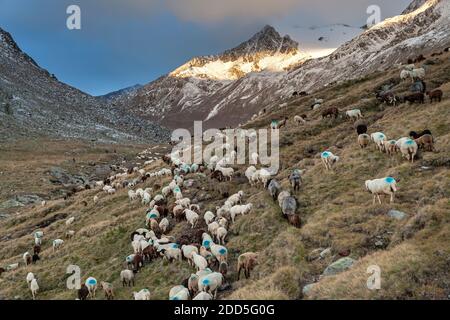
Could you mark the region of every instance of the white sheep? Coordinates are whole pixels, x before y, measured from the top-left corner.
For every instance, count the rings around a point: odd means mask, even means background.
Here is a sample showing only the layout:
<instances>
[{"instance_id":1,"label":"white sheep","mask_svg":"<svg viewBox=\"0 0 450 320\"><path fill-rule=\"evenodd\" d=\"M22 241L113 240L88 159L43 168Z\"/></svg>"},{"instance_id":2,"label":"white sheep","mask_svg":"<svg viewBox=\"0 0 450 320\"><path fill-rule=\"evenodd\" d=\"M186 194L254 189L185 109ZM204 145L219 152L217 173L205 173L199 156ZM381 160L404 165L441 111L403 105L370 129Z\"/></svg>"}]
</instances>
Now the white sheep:
<instances>
[{"instance_id":1,"label":"white sheep","mask_svg":"<svg viewBox=\"0 0 450 320\"><path fill-rule=\"evenodd\" d=\"M221 227L226 228L227 228L228 224L228 220L224 217L220 217L222 218L218 218L218 222Z\"/></svg>"},{"instance_id":2,"label":"white sheep","mask_svg":"<svg viewBox=\"0 0 450 320\"><path fill-rule=\"evenodd\" d=\"M191 255L192 259L193 262L198 271L203 270L207 268L208 264L207 260L201 255L195 252L194 251Z\"/></svg>"},{"instance_id":3,"label":"white sheep","mask_svg":"<svg viewBox=\"0 0 450 320\"><path fill-rule=\"evenodd\" d=\"M128 197L130 201L133 201L137 199L138 195L134 190L129 190L128 193Z\"/></svg>"},{"instance_id":4,"label":"white sheep","mask_svg":"<svg viewBox=\"0 0 450 320\"><path fill-rule=\"evenodd\" d=\"M216 230L216 237L219 244L225 244L225 239L227 235L227 229L225 227L221 226Z\"/></svg>"},{"instance_id":5,"label":"white sheep","mask_svg":"<svg viewBox=\"0 0 450 320\"><path fill-rule=\"evenodd\" d=\"M168 197L172 191L172 188L170 186L166 186L162 188L161 191L161 192L164 197Z\"/></svg>"},{"instance_id":6,"label":"white sheep","mask_svg":"<svg viewBox=\"0 0 450 320\"><path fill-rule=\"evenodd\" d=\"M144 205L148 205L150 203L151 199L151 195L147 192L144 191L142 198L142 204Z\"/></svg>"},{"instance_id":7,"label":"white sheep","mask_svg":"<svg viewBox=\"0 0 450 320\"><path fill-rule=\"evenodd\" d=\"M204 214L203 218L204 218L206 225L207 225L213 221L215 217L214 213L210 211L206 211Z\"/></svg>"},{"instance_id":8,"label":"white sheep","mask_svg":"<svg viewBox=\"0 0 450 320\"><path fill-rule=\"evenodd\" d=\"M211 300L213 299L212 295L206 292L200 292L191 300Z\"/></svg>"},{"instance_id":9,"label":"white sheep","mask_svg":"<svg viewBox=\"0 0 450 320\"><path fill-rule=\"evenodd\" d=\"M162 233L164 233L168 230L169 226L169 220L167 218L163 218L160 222L159 225L159 229L160 229Z\"/></svg>"},{"instance_id":10,"label":"white sheep","mask_svg":"<svg viewBox=\"0 0 450 320\"><path fill-rule=\"evenodd\" d=\"M30 288L32 295L34 301L36 298L37 293L39 289L39 286L37 281L36 278L33 278L30 283Z\"/></svg>"},{"instance_id":11,"label":"white sheep","mask_svg":"<svg viewBox=\"0 0 450 320\"><path fill-rule=\"evenodd\" d=\"M264 168L259 170L259 179L262 183L264 188L267 188L267 185L271 177L271 173L266 169L265 170Z\"/></svg>"},{"instance_id":12,"label":"white sheep","mask_svg":"<svg viewBox=\"0 0 450 320\"><path fill-rule=\"evenodd\" d=\"M295 116L294 117L294 122L298 124L305 124L306 122L306 120L302 117L297 115Z\"/></svg>"},{"instance_id":13,"label":"white sheep","mask_svg":"<svg viewBox=\"0 0 450 320\"><path fill-rule=\"evenodd\" d=\"M375 144L378 150L382 152L384 151L384 141L388 140L387 139L386 135L384 133L380 132L375 132L370 135L371 137L371 139Z\"/></svg>"},{"instance_id":14,"label":"white sheep","mask_svg":"<svg viewBox=\"0 0 450 320\"><path fill-rule=\"evenodd\" d=\"M135 300L150 300L151 294L149 290L145 288L137 292L133 292L134 301Z\"/></svg>"},{"instance_id":15,"label":"white sheep","mask_svg":"<svg viewBox=\"0 0 450 320\"><path fill-rule=\"evenodd\" d=\"M345 112L346 116L349 118L357 120L357 119L362 118L363 118L363 116L360 109L353 109Z\"/></svg>"},{"instance_id":16,"label":"white sheep","mask_svg":"<svg viewBox=\"0 0 450 320\"><path fill-rule=\"evenodd\" d=\"M183 286L181 285L180 285L172 288L169 293L169 300L188 300L190 296L189 294L189 290Z\"/></svg>"},{"instance_id":17,"label":"white sheep","mask_svg":"<svg viewBox=\"0 0 450 320\"><path fill-rule=\"evenodd\" d=\"M95 205L99 200L99 198L96 194L93 198L93 201Z\"/></svg>"},{"instance_id":18,"label":"white sheep","mask_svg":"<svg viewBox=\"0 0 450 320\"><path fill-rule=\"evenodd\" d=\"M128 269L124 269L126 270L122 270L120 274L120 278L123 286L125 287L126 285L130 286L133 285L134 287L135 276L133 271Z\"/></svg>"},{"instance_id":19,"label":"white sheep","mask_svg":"<svg viewBox=\"0 0 450 320\"><path fill-rule=\"evenodd\" d=\"M221 245L215 244L216 243L211 243L210 250L213 255L219 263L219 264L222 262L227 262L227 258L228 252L227 248Z\"/></svg>"},{"instance_id":20,"label":"white sheep","mask_svg":"<svg viewBox=\"0 0 450 320\"><path fill-rule=\"evenodd\" d=\"M255 164L255 166L258 162L259 157L258 153L254 152L251 154L252 164Z\"/></svg>"},{"instance_id":21,"label":"white sheep","mask_svg":"<svg viewBox=\"0 0 450 320\"><path fill-rule=\"evenodd\" d=\"M92 298L95 298L95 296L97 288L97 280L93 277L88 277L85 282L85 286L86 286L89 292L89 296Z\"/></svg>"},{"instance_id":22,"label":"white sheep","mask_svg":"<svg viewBox=\"0 0 450 320\"><path fill-rule=\"evenodd\" d=\"M215 169L218 170L223 174L224 178L228 179L230 182L235 170L233 168L229 168L219 167Z\"/></svg>"},{"instance_id":23,"label":"white sheep","mask_svg":"<svg viewBox=\"0 0 450 320\"><path fill-rule=\"evenodd\" d=\"M411 161L412 164L414 162L414 158L416 155L418 150L418 146L416 142L415 141L411 139L408 139L401 142L400 143L400 151L403 157L404 157L408 160L412 160Z\"/></svg>"},{"instance_id":24,"label":"white sheep","mask_svg":"<svg viewBox=\"0 0 450 320\"><path fill-rule=\"evenodd\" d=\"M340 157L335 155L331 152L329 151L325 151L321 153L322 164L323 163L327 171L330 170L332 170L332 166L339 161Z\"/></svg>"},{"instance_id":25,"label":"white sheep","mask_svg":"<svg viewBox=\"0 0 450 320\"><path fill-rule=\"evenodd\" d=\"M30 253L29 252L25 252L23 255L23 260L26 267L29 263L31 263L32 259L32 257Z\"/></svg>"},{"instance_id":26,"label":"white sheep","mask_svg":"<svg viewBox=\"0 0 450 320\"><path fill-rule=\"evenodd\" d=\"M36 278L35 277L33 273L31 272L29 272L26 277L26 281L28 285L29 287L30 285L32 280Z\"/></svg>"},{"instance_id":27,"label":"white sheep","mask_svg":"<svg viewBox=\"0 0 450 320\"><path fill-rule=\"evenodd\" d=\"M397 191L395 178L389 177L385 177L385 178L370 180L366 180L365 183L366 190L373 194L373 204L375 204L376 197L381 205L381 202L380 195L385 194L390 195L390 202L393 203L394 201L395 192Z\"/></svg>"},{"instance_id":28,"label":"white sheep","mask_svg":"<svg viewBox=\"0 0 450 320\"><path fill-rule=\"evenodd\" d=\"M227 199L226 204L227 202L229 206L234 206L234 205L242 203L242 199L244 195L244 193L241 189L238 193L232 195Z\"/></svg>"},{"instance_id":29,"label":"white sheep","mask_svg":"<svg viewBox=\"0 0 450 320\"><path fill-rule=\"evenodd\" d=\"M223 276L222 274L217 272L214 272L200 277L198 282L199 290L202 291L209 293L215 298L217 293L218 288L222 285L223 280Z\"/></svg>"},{"instance_id":30,"label":"white sheep","mask_svg":"<svg viewBox=\"0 0 450 320\"><path fill-rule=\"evenodd\" d=\"M202 246L206 248L209 248L211 244L212 242L213 244L213 240L211 236L207 233L203 233L202 236Z\"/></svg>"},{"instance_id":31,"label":"white sheep","mask_svg":"<svg viewBox=\"0 0 450 320\"><path fill-rule=\"evenodd\" d=\"M187 221L191 224L191 228L194 228L197 223L199 216L197 213L189 209L185 209L185 214Z\"/></svg>"},{"instance_id":32,"label":"white sheep","mask_svg":"<svg viewBox=\"0 0 450 320\"><path fill-rule=\"evenodd\" d=\"M218 224L219 223L215 221L208 224L207 228L208 226L208 232L215 237L217 229L221 226Z\"/></svg>"},{"instance_id":33,"label":"white sheep","mask_svg":"<svg viewBox=\"0 0 450 320\"><path fill-rule=\"evenodd\" d=\"M74 222L75 218L76 217L71 217L67 219L65 223L66 225L67 226L68 226Z\"/></svg>"},{"instance_id":34,"label":"white sheep","mask_svg":"<svg viewBox=\"0 0 450 320\"><path fill-rule=\"evenodd\" d=\"M171 243L169 246L165 248L160 250L161 254L170 262L170 261L174 261L178 260L181 261L182 259L182 254L181 249L173 247Z\"/></svg>"},{"instance_id":35,"label":"white sheep","mask_svg":"<svg viewBox=\"0 0 450 320\"><path fill-rule=\"evenodd\" d=\"M251 185L252 183L252 178L253 174L258 170L253 166L251 166L247 168L245 172L245 175L248 180Z\"/></svg>"},{"instance_id":36,"label":"white sheep","mask_svg":"<svg viewBox=\"0 0 450 320\"><path fill-rule=\"evenodd\" d=\"M55 252L57 250L63 245L64 241L61 239L57 239L53 240L53 252Z\"/></svg>"},{"instance_id":37,"label":"white sheep","mask_svg":"<svg viewBox=\"0 0 450 320\"><path fill-rule=\"evenodd\" d=\"M193 253L197 253L198 255L198 248L192 245L182 245L181 249L184 257L187 259L190 265L193 263Z\"/></svg>"},{"instance_id":38,"label":"white sheep","mask_svg":"<svg viewBox=\"0 0 450 320\"><path fill-rule=\"evenodd\" d=\"M189 198L185 198L181 199L177 200L176 199L175 204L183 206L184 208L188 208L189 207L191 202Z\"/></svg>"},{"instance_id":39,"label":"white sheep","mask_svg":"<svg viewBox=\"0 0 450 320\"><path fill-rule=\"evenodd\" d=\"M235 217L240 214L243 215L249 213L252 208L253 205L250 203L249 204L243 205L238 205L234 206L230 209L230 213L231 219L234 224L235 221Z\"/></svg>"},{"instance_id":40,"label":"white sheep","mask_svg":"<svg viewBox=\"0 0 450 320\"><path fill-rule=\"evenodd\" d=\"M229 214L231 208L232 207L226 204L221 207L216 207L216 216L219 218L221 218Z\"/></svg>"}]
</instances>

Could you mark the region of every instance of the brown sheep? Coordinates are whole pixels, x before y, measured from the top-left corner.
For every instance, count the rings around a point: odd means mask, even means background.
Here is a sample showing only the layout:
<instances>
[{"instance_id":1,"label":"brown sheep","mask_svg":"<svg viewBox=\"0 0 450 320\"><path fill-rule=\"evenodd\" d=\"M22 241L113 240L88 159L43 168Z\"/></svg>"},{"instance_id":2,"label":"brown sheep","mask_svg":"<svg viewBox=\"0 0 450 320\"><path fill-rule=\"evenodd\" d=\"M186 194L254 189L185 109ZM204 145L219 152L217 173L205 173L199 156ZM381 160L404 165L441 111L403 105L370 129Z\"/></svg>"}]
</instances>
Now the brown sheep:
<instances>
[{"instance_id":1,"label":"brown sheep","mask_svg":"<svg viewBox=\"0 0 450 320\"><path fill-rule=\"evenodd\" d=\"M41 251L41 246L39 245L34 245L33 250L34 254L39 254Z\"/></svg>"},{"instance_id":2,"label":"brown sheep","mask_svg":"<svg viewBox=\"0 0 450 320\"><path fill-rule=\"evenodd\" d=\"M430 105L433 101L434 100L438 100L436 101L441 102L443 94L442 90L438 89L432 91L431 92L429 91L428 90L426 94L429 96L430 101Z\"/></svg>"},{"instance_id":3,"label":"brown sheep","mask_svg":"<svg viewBox=\"0 0 450 320\"><path fill-rule=\"evenodd\" d=\"M214 170L216 171L213 171L211 175L211 179L215 179L219 181L220 182L224 181L224 177L222 172L218 170Z\"/></svg>"},{"instance_id":4,"label":"brown sheep","mask_svg":"<svg viewBox=\"0 0 450 320\"><path fill-rule=\"evenodd\" d=\"M225 277L228 271L228 266L227 262L224 261L220 263L219 268L219 272Z\"/></svg>"},{"instance_id":5,"label":"brown sheep","mask_svg":"<svg viewBox=\"0 0 450 320\"><path fill-rule=\"evenodd\" d=\"M151 246L148 246L142 250L142 254L144 258L144 260L148 261L152 261L153 259L157 257L157 253L155 248L154 247L150 245Z\"/></svg>"},{"instance_id":6,"label":"brown sheep","mask_svg":"<svg viewBox=\"0 0 450 320\"><path fill-rule=\"evenodd\" d=\"M327 109L322 112L322 119L326 118L330 116L331 117L338 118L339 112L339 111L336 107L332 107Z\"/></svg>"},{"instance_id":7,"label":"brown sheep","mask_svg":"<svg viewBox=\"0 0 450 320\"><path fill-rule=\"evenodd\" d=\"M369 145L370 141L370 137L369 135L364 133L365 134L360 134L358 137L358 143L361 149L365 148Z\"/></svg>"},{"instance_id":8,"label":"brown sheep","mask_svg":"<svg viewBox=\"0 0 450 320\"><path fill-rule=\"evenodd\" d=\"M81 300L86 300L89 294L89 290L88 289L84 283L82 283L80 289L78 289L78 299Z\"/></svg>"},{"instance_id":9,"label":"brown sheep","mask_svg":"<svg viewBox=\"0 0 450 320\"><path fill-rule=\"evenodd\" d=\"M132 264L133 266L133 272L135 273L139 272L139 269L144 266L144 260L142 255L140 254L136 254L133 258Z\"/></svg>"},{"instance_id":10,"label":"brown sheep","mask_svg":"<svg viewBox=\"0 0 450 320\"><path fill-rule=\"evenodd\" d=\"M425 134L415 140L419 148L423 148L426 151L430 151L430 152L434 151L434 140L431 134Z\"/></svg>"},{"instance_id":11,"label":"brown sheep","mask_svg":"<svg viewBox=\"0 0 450 320\"><path fill-rule=\"evenodd\" d=\"M390 156L394 155L397 151L396 141L394 140L383 141L384 145L384 149L386 153Z\"/></svg>"},{"instance_id":12,"label":"brown sheep","mask_svg":"<svg viewBox=\"0 0 450 320\"><path fill-rule=\"evenodd\" d=\"M247 280L250 276L250 273L258 263L258 254L253 252L246 252L248 253L241 254L238 258L238 281L240 277L240 273L242 269L244 270L244 274Z\"/></svg>"},{"instance_id":13,"label":"brown sheep","mask_svg":"<svg viewBox=\"0 0 450 320\"><path fill-rule=\"evenodd\" d=\"M114 299L114 295L113 288L112 284L107 282L102 281L101 284L102 289L103 289L105 294L105 298L108 300L112 300Z\"/></svg>"},{"instance_id":14,"label":"brown sheep","mask_svg":"<svg viewBox=\"0 0 450 320\"><path fill-rule=\"evenodd\" d=\"M40 261L40 259L39 255L35 253L36 254L33 254L32 258L32 262L33 264L37 262L39 259Z\"/></svg>"},{"instance_id":15,"label":"brown sheep","mask_svg":"<svg viewBox=\"0 0 450 320\"><path fill-rule=\"evenodd\" d=\"M288 215L287 217L290 224L296 228L300 228L301 226L301 220L299 215L298 214L294 214L292 215Z\"/></svg>"}]
</instances>

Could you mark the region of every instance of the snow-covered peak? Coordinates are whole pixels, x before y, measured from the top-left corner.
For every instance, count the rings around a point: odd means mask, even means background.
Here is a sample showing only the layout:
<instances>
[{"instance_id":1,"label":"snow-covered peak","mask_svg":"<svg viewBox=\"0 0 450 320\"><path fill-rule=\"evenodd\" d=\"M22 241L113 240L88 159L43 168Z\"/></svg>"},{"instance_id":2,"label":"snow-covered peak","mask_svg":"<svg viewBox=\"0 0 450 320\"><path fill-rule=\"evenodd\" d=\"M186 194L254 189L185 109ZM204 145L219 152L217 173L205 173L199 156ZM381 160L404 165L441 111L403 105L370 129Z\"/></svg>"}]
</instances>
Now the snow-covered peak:
<instances>
[{"instance_id":1,"label":"snow-covered peak","mask_svg":"<svg viewBox=\"0 0 450 320\"><path fill-rule=\"evenodd\" d=\"M251 72L258 72L266 70L278 72L288 69L301 63L312 57L307 54L302 52L298 49L298 43L292 39L287 35L283 37L272 27L267 25L260 31L246 41L234 48L227 50L221 54L194 58L172 72L170 76L181 78L193 78L223 81L235 80L241 78Z\"/></svg>"}]
</instances>

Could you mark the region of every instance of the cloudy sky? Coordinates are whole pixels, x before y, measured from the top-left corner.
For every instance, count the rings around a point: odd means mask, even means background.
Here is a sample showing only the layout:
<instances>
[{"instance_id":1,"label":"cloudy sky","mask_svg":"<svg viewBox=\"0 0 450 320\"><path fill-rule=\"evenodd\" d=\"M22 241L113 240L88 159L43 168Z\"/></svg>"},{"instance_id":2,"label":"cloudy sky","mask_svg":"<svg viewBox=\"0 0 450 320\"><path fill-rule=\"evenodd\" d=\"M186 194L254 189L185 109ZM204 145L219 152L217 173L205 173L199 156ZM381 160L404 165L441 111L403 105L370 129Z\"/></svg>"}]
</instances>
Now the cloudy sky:
<instances>
[{"instance_id":1,"label":"cloudy sky","mask_svg":"<svg viewBox=\"0 0 450 320\"><path fill-rule=\"evenodd\" d=\"M56 75L60 80L91 94L98 95L139 83L144 84L174 69L194 56L214 54L235 46L249 38L267 24L271 24L284 34L288 33L300 43L300 47L307 49L312 46L306 33L313 26L321 27L341 23L357 27L365 24L368 16L366 10L369 5L380 5L382 19L399 14L411 0L220 0L29 0L0 0L0 27L11 33L21 48L36 60L40 65ZM81 30L70 30L66 29L67 7L73 3L81 7ZM332 42L322 44L324 47L335 46Z\"/></svg>"}]
</instances>

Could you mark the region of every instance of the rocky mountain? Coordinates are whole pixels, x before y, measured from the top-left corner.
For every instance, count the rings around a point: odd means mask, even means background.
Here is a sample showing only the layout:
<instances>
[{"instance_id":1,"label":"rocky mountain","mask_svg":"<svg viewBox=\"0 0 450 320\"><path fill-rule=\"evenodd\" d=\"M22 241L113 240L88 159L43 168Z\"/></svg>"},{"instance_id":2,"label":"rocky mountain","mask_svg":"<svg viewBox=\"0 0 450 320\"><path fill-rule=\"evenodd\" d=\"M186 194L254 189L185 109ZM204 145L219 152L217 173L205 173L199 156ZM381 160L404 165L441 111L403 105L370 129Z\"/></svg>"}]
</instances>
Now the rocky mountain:
<instances>
[{"instance_id":1,"label":"rocky mountain","mask_svg":"<svg viewBox=\"0 0 450 320\"><path fill-rule=\"evenodd\" d=\"M107 101L112 101L117 98L117 97L126 95L130 95L134 94L137 90L141 88L142 86L141 84L138 84L128 87L115 91L109 93L98 97L101 98Z\"/></svg>"},{"instance_id":2,"label":"rocky mountain","mask_svg":"<svg viewBox=\"0 0 450 320\"><path fill-rule=\"evenodd\" d=\"M426 1L414 1L403 14L386 20L374 26L342 45L329 56L313 59L295 49L296 43L288 37L282 38L272 27L266 27L247 42L219 56L196 58L167 75L142 87L131 99L117 99L116 103L140 115L144 115L169 127L179 127L190 128L194 120L204 120L204 127L216 127L233 126L244 122L261 109L280 105L295 91L303 91L314 92L330 83L359 78L372 72L385 70L394 64L403 63L421 53L428 54L450 46L450 2L446 0L430 0ZM278 68L268 68L268 64Z\"/></svg>"},{"instance_id":3,"label":"rocky mountain","mask_svg":"<svg viewBox=\"0 0 450 320\"><path fill-rule=\"evenodd\" d=\"M128 113L123 109L116 108L61 82L53 75L41 67L30 57L20 49L9 33L0 28L0 139L5 140L20 137L46 136L52 138L77 138L113 142L136 141L147 142L167 139L169 131L138 116Z\"/></svg>"},{"instance_id":4,"label":"rocky mountain","mask_svg":"<svg viewBox=\"0 0 450 320\"><path fill-rule=\"evenodd\" d=\"M234 48L217 55L194 58L170 73L144 86L131 95L126 94L117 96L111 103L120 106L172 128L181 127L189 127L193 120L208 120L209 126L218 125L223 119L219 122L213 121L223 105L227 105L227 111L232 111L231 104L236 105L236 117L232 122L239 121L242 107L249 107L251 112L257 111L258 107L255 103L263 99L266 79L264 75L268 75L273 80L276 73L282 73L297 66L310 58L308 54L301 52L298 48L298 43L294 41L288 36L282 37L272 26L266 26L247 41ZM254 74L249 84L243 81L249 74ZM230 113L228 119L234 116Z\"/></svg>"}]
</instances>

